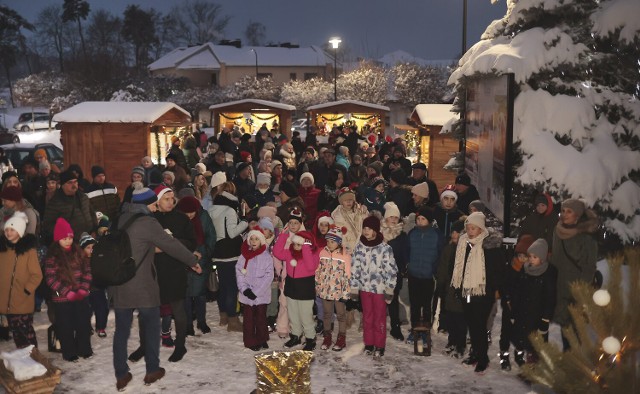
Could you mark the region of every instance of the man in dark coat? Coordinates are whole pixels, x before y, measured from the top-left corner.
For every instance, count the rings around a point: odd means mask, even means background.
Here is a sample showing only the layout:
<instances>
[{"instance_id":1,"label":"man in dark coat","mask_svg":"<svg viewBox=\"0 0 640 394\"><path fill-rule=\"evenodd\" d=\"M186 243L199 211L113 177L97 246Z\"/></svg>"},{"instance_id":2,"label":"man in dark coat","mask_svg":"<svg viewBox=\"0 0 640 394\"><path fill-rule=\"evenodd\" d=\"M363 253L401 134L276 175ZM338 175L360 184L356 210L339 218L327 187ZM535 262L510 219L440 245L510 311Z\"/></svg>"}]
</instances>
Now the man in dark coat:
<instances>
[{"instance_id":1,"label":"man in dark coat","mask_svg":"<svg viewBox=\"0 0 640 394\"><path fill-rule=\"evenodd\" d=\"M97 218L94 210L91 206L90 201L86 194L78 190L78 179L74 172L68 170L60 173L60 181L61 187L56 191L54 195L46 206L44 217L42 223L42 234L46 245L52 242L53 236L53 231L57 219L61 217L69 222L74 232L76 241L79 240L80 235L84 232L91 233L97 228Z\"/></svg>"},{"instance_id":2,"label":"man in dark coat","mask_svg":"<svg viewBox=\"0 0 640 394\"><path fill-rule=\"evenodd\" d=\"M173 155L175 161L177 165L184 169L185 173L191 173L189 168L185 157L183 151L180 147L180 139L176 136L171 136L171 146L169 151L169 155Z\"/></svg>"},{"instance_id":3,"label":"man in dark coat","mask_svg":"<svg viewBox=\"0 0 640 394\"><path fill-rule=\"evenodd\" d=\"M329 178L329 176L334 170L338 169L345 174L347 173L347 169L343 166L336 163L336 153L334 149L330 148L324 151L323 159L324 163L311 171L313 175L315 180L315 184L318 189L323 190ZM349 184L348 183L348 179L345 179L345 183Z\"/></svg>"},{"instance_id":4,"label":"man in dark coat","mask_svg":"<svg viewBox=\"0 0 640 394\"><path fill-rule=\"evenodd\" d=\"M396 169L389 175L389 189L387 193L387 201L391 201L395 203L400 211L401 217L406 217L410 213L413 206L411 201L412 195L410 186L406 185L406 175L402 169Z\"/></svg>"},{"instance_id":5,"label":"man in dark coat","mask_svg":"<svg viewBox=\"0 0 640 394\"><path fill-rule=\"evenodd\" d=\"M458 196L457 203L458 207L465 215L469 215L469 205L472 201L479 200L480 198L477 188L471 184L471 180L468 174L462 173L456 177L455 182L455 189Z\"/></svg>"},{"instance_id":6,"label":"man in dark coat","mask_svg":"<svg viewBox=\"0 0 640 394\"><path fill-rule=\"evenodd\" d=\"M105 169L96 165L91 168L93 183L84 191L88 198L94 211L101 212L109 217L110 221L114 221L119 213L120 199L117 189L113 184L106 182Z\"/></svg>"},{"instance_id":7,"label":"man in dark coat","mask_svg":"<svg viewBox=\"0 0 640 394\"><path fill-rule=\"evenodd\" d=\"M252 193L255 188L255 184L250 178L251 164L244 162L238 164L235 177L233 181L236 187L236 195L240 201L248 194Z\"/></svg>"},{"instance_id":8,"label":"man in dark coat","mask_svg":"<svg viewBox=\"0 0 640 394\"><path fill-rule=\"evenodd\" d=\"M402 169L407 177L411 176L412 171L411 167L411 163L405 156L405 151L403 145L396 145L393 149L392 155L386 162L382 172L384 177L388 178L391 172L397 169Z\"/></svg>"},{"instance_id":9,"label":"man in dark coat","mask_svg":"<svg viewBox=\"0 0 640 394\"><path fill-rule=\"evenodd\" d=\"M408 182L409 185L414 186L420 183L426 182L429 188L428 206L434 207L439 201L438 196L438 189L436 183L432 180L428 178L428 169L424 163L416 163L411 166L412 170L411 176Z\"/></svg>"},{"instance_id":10,"label":"man in dark coat","mask_svg":"<svg viewBox=\"0 0 640 394\"><path fill-rule=\"evenodd\" d=\"M142 214L126 230L131 243L132 256L139 266L135 276L129 281L119 286L113 286L108 289L113 301L116 323L113 347L113 363L117 380L116 387L119 391L123 390L132 379L127 362L127 345L133 320L133 311L137 309L141 328L140 335L145 338L144 347L133 353L129 359L137 361L144 356L146 367L145 384L151 384L164 376L165 370L160 367L159 357L160 337L160 293L153 266L155 251L163 251L197 272L202 272L197 257L176 239L169 235L152 215L157 209L157 198L156 193L138 183L134 188L131 204L127 205L118 222L119 228L136 214Z\"/></svg>"}]
</instances>

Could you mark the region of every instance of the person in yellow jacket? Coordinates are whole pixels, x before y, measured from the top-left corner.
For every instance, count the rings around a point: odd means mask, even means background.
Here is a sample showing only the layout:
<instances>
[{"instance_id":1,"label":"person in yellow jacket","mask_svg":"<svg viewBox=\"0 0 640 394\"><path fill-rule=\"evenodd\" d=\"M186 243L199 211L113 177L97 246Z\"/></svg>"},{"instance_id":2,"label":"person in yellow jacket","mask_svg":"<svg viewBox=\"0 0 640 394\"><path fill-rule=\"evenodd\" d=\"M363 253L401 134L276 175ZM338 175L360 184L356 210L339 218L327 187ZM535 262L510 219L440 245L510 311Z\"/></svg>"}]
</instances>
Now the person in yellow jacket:
<instances>
[{"instance_id":1,"label":"person in yellow jacket","mask_svg":"<svg viewBox=\"0 0 640 394\"><path fill-rule=\"evenodd\" d=\"M18 212L4 223L4 234L0 236L0 314L6 315L13 338L17 348L23 348L32 344L37 347L36 335L33 327L33 314L35 306L35 292L42 280L43 275L38 261L36 249L36 237L32 234L24 234L27 227L27 217L22 212Z\"/></svg>"}]
</instances>

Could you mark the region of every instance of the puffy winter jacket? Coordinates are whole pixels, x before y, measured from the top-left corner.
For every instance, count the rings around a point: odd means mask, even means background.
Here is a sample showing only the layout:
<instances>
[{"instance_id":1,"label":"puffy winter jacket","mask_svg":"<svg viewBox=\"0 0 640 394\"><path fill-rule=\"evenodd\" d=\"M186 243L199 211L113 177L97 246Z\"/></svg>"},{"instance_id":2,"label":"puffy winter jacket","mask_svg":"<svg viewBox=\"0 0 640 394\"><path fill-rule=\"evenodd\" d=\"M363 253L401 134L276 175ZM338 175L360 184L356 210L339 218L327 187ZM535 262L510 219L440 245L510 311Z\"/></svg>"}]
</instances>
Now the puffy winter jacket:
<instances>
[{"instance_id":1,"label":"puffy winter jacket","mask_svg":"<svg viewBox=\"0 0 640 394\"><path fill-rule=\"evenodd\" d=\"M214 225L217 238L216 246L213 252L213 260L222 262L229 261L237 261L240 251L240 246L242 242L241 234L247 229L248 225L246 221L240 221L237 212L239 206L237 197L227 192L224 192L215 197L214 204L208 211Z\"/></svg>"},{"instance_id":2,"label":"puffy winter jacket","mask_svg":"<svg viewBox=\"0 0 640 394\"><path fill-rule=\"evenodd\" d=\"M262 253L250 259L246 265L246 271L243 272L246 260L244 256L240 256L236 265L236 276L239 293L239 302L246 305L258 305L269 304L271 301L271 285L273 281L274 271L273 259L268 250L266 249ZM242 293L249 288L258 297L254 300L251 300Z\"/></svg>"},{"instance_id":3,"label":"puffy winter jacket","mask_svg":"<svg viewBox=\"0 0 640 394\"><path fill-rule=\"evenodd\" d=\"M383 242L380 233L380 242L374 246L367 246L361 241L358 242L352 255L352 274L350 284L352 293L362 291L380 294L386 293L392 295L396 286L397 276L397 266L394 259L393 251L389 245Z\"/></svg>"},{"instance_id":4,"label":"puffy winter jacket","mask_svg":"<svg viewBox=\"0 0 640 394\"><path fill-rule=\"evenodd\" d=\"M443 236L439 229L429 226L423 227L417 226L410 231L409 236L410 253L408 267L409 274L414 277L424 279L432 279L437 269L438 260L443 246Z\"/></svg>"}]
</instances>

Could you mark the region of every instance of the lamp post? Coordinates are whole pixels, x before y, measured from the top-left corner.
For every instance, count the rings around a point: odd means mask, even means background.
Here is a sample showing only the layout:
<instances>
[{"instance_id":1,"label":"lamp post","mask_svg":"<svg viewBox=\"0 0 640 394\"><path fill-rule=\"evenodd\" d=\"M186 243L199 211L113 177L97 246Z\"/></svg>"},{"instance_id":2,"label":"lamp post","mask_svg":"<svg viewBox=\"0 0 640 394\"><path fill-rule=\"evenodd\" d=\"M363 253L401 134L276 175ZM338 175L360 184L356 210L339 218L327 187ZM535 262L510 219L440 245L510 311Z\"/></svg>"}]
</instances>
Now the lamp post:
<instances>
[{"instance_id":1,"label":"lamp post","mask_svg":"<svg viewBox=\"0 0 640 394\"><path fill-rule=\"evenodd\" d=\"M258 58L257 51L254 49L249 49L254 53L255 57L255 69L256 79L258 79Z\"/></svg>"},{"instance_id":2,"label":"lamp post","mask_svg":"<svg viewBox=\"0 0 640 394\"><path fill-rule=\"evenodd\" d=\"M334 101L337 101L337 50L341 42L340 38L334 37L336 38L332 38L329 42L334 50Z\"/></svg>"}]
</instances>

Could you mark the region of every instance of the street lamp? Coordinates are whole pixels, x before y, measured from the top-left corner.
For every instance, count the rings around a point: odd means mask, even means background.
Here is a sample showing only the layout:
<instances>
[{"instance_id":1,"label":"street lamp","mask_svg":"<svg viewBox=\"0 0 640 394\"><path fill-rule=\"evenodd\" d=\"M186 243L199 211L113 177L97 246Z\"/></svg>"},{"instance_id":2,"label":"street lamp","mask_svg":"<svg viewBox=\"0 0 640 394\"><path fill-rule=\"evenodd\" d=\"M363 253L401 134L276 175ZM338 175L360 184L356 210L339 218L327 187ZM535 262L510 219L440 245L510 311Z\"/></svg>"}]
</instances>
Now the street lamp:
<instances>
[{"instance_id":1,"label":"street lamp","mask_svg":"<svg viewBox=\"0 0 640 394\"><path fill-rule=\"evenodd\" d=\"M334 101L337 101L337 50L341 41L341 39L337 37L330 39L329 42L334 50Z\"/></svg>"},{"instance_id":2,"label":"street lamp","mask_svg":"<svg viewBox=\"0 0 640 394\"><path fill-rule=\"evenodd\" d=\"M258 58L257 51L254 49L249 49L254 53L255 57L255 69L256 79L258 79Z\"/></svg>"}]
</instances>

